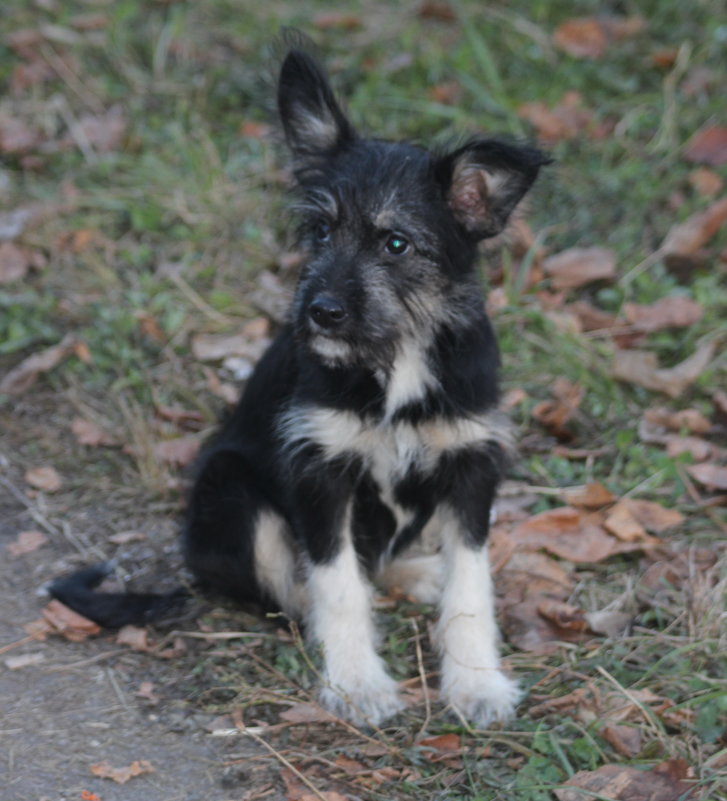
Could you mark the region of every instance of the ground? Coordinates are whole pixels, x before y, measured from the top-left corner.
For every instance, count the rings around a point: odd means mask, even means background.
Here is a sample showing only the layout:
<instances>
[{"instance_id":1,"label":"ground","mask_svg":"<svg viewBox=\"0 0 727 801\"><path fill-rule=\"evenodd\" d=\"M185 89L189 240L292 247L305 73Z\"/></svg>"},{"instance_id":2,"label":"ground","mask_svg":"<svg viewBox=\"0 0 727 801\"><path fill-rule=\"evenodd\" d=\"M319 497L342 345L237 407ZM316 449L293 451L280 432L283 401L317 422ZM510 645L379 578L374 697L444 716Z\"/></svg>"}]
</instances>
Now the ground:
<instances>
[{"instance_id":1,"label":"ground","mask_svg":"<svg viewBox=\"0 0 727 801\"><path fill-rule=\"evenodd\" d=\"M0 801L111 801L133 797L214 801L384 799L568 801L577 798L727 799L725 557L727 233L724 3L478 2L423 2L400 9L366 0L332 13L325 3L183 1L5 0L0 48L0 554ZM377 598L385 659L408 693L409 708L379 732L362 731L327 718L315 705L317 656L284 621L196 596L174 619L147 630L76 635L36 627L47 602L44 583L81 564L114 559L114 586L173 588L184 579L176 538L193 454L226 410L279 324L300 261L285 192L290 180L273 113L274 39L282 26L295 26L314 38L356 123L383 136L443 144L483 130L536 141L555 157L507 241L483 254L483 282L502 350L504 403L519 429L519 453L501 497L492 546L507 665L527 691L514 722L475 732L437 703L432 609L398 597Z\"/></svg>"}]
</instances>

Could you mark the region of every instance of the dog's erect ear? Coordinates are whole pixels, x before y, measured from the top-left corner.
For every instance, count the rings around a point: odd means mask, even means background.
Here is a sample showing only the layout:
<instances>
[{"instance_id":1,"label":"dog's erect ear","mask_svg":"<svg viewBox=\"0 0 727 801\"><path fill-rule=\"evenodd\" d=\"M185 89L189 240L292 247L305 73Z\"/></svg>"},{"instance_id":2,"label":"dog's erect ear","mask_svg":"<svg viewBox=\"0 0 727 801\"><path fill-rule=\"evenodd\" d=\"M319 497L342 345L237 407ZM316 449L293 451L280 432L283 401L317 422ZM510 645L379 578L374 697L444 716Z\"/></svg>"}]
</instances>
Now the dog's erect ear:
<instances>
[{"instance_id":1,"label":"dog's erect ear","mask_svg":"<svg viewBox=\"0 0 727 801\"><path fill-rule=\"evenodd\" d=\"M503 230L512 212L536 179L540 167L552 161L536 148L511 144L495 140L476 140L441 158L435 163L435 174L443 188L446 200L456 219L474 240L495 236Z\"/></svg>"},{"instance_id":2,"label":"dog's erect ear","mask_svg":"<svg viewBox=\"0 0 727 801\"><path fill-rule=\"evenodd\" d=\"M290 49L281 66L278 88L278 107L287 143L296 158L301 160L326 154L354 139L355 133L336 100L325 73L313 57L301 49Z\"/></svg>"}]
</instances>

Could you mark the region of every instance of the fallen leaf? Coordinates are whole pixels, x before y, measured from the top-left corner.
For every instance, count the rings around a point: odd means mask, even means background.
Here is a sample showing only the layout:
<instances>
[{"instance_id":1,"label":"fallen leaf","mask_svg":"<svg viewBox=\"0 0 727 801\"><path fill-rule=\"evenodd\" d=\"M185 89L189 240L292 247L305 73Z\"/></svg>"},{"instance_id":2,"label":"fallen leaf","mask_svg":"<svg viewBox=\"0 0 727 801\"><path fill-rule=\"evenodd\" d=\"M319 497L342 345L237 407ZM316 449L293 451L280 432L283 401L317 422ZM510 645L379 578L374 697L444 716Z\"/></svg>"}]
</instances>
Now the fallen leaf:
<instances>
[{"instance_id":1,"label":"fallen leaf","mask_svg":"<svg viewBox=\"0 0 727 801\"><path fill-rule=\"evenodd\" d=\"M656 407L645 410L644 417L648 422L675 431L687 431L694 434L703 434L709 431L712 427L711 423L702 413L695 409L686 409L678 411L672 411L664 407Z\"/></svg>"},{"instance_id":2,"label":"fallen leaf","mask_svg":"<svg viewBox=\"0 0 727 801\"><path fill-rule=\"evenodd\" d=\"M563 559L578 563L592 563L599 562L613 555L652 546L653 542L624 543L619 541L606 532L597 515L589 514L567 506L542 512L519 524L513 529L510 536L513 542L525 549L537 549L542 548Z\"/></svg>"},{"instance_id":3,"label":"fallen leaf","mask_svg":"<svg viewBox=\"0 0 727 801\"><path fill-rule=\"evenodd\" d=\"M686 160L695 163L704 163L714 167L719 167L727 163L727 126L710 124L697 131L685 148L684 155Z\"/></svg>"},{"instance_id":4,"label":"fallen leaf","mask_svg":"<svg viewBox=\"0 0 727 801\"><path fill-rule=\"evenodd\" d=\"M557 378L549 389L555 399L551 401L543 401L537 404L532 411L533 417L545 427L547 431L561 441L570 441L574 435L566 425L576 413L584 395L584 388L564 378Z\"/></svg>"},{"instance_id":5,"label":"fallen leaf","mask_svg":"<svg viewBox=\"0 0 727 801\"><path fill-rule=\"evenodd\" d=\"M704 245L710 240L727 220L727 196L713 203L706 209L691 216L684 221L672 227L667 234L660 248L661 252L668 256L692 256Z\"/></svg>"},{"instance_id":6,"label":"fallen leaf","mask_svg":"<svg viewBox=\"0 0 727 801\"><path fill-rule=\"evenodd\" d=\"M143 652L148 652L150 648L147 629L129 624L120 628L115 638L115 642L120 645L124 645L129 647L133 650Z\"/></svg>"},{"instance_id":7,"label":"fallen leaf","mask_svg":"<svg viewBox=\"0 0 727 801\"><path fill-rule=\"evenodd\" d=\"M84 418L76 417L71 424L71 429L79 444L90 447L109 446L114 446L120 443L95 423Z\"/></svg>"},{"instance_id":8,"label":"fallen leaf","mask_svg":"<svg viewBox=\"0 0 727 801\"><path fill-rule=\"evenodd\" d=\"M365 769L364 764L356 760L351 759L342 754L340 754L336 757L335 764L344 771L347 775L354 775Z\"/></svg>"},{"instance_id":9,"label":"fallen leaf","mask_svg":"<svg viewBox=\"0 0 727 801\"><path fill-rule=\"evenodd\" d=\"M53 632L60 634L70 641L80 642L100 633L101 629L99 625L70 609L55 598L45 607L41 611L42 618L52 627Z\"/></svg>"},{"instance_id":10,"label":"fallen leaf","mask_svg":"<svg viewBox=\"0 0 727 801\"><path fill-rule=\"evenodd\" d=\"M666 451L669 456L673 458L685 453L690 454L695 462L703 462L715 455L716 451L715 447L709 442L699 437L674 435L669 434L666 438Z\"/></svg>"},{"instance_id":11,"label":"fallen leaf","mask_svg":"<svg viewBox=\"0 0 727 801\"><path fill-rule=\"evenodd\" d=\"M686 467L687 472L701 484L710 490L727 490L727 466L722 466L715 464L701 464Z\"/></svg>"},{"instance_id":12,"label":"fallen leaf","mask_svg":"<svg viewBox=\"0 0 727 801\"><path fill-rule=\"evenodd\" d=\"M36 381L40 374L50 371L73 352L77 341L72 334L68 334L57 344L27 358L7 373L0 383L0 394L17 395L22 394Z\"/></svg>"},{"instance_id":13,"label":"fallen leaf","mask_svg":"<svg viewBox=\"0 0 727 801\"><path fill-rule=\"evenodd\" d=\"M457 81L448 81L432 86L429 90L429 96L434 102L446 105L455 105L461 102L462 96L462 89L460 85Z\"/></svg>"},{"instance_id":14,"label":"fallen leaf","mask_svg":"<svg viewBox=\"0 0 727 801\"><path fill-rule=\"evenodd\" d=\"M161 461L179 467L185 467L192 463L198 453L201 443L197 436L190 435L160 442L155 445L153 449L155 457Z\"/></svg>"},{"instance_id":15,"label":"fallen leaf","mask_svg":"<svg viewBox=\"0 0 727 801\"><path fill-rule=\"evenodd\" d=\"M0 245L0 284L8 284L22 280L26 275L32 263L28 249L18 246L11 242L2 242Z\"/></svg>"},{"instance_id":16,"label":"fallen leaf","mask_svg":"<svg viewBox=\"0 0 727 801\"><path fill-rule=\"evenodd\" d=\"M680 524L685 520L684 515L677 510L666 508L654 501L628 499L623 501L636 520L649 531L655 534L661 533L667 529Z\"/></svg>"},{"instance_id":17,"label":"fallen leaf","mask_svg":"<svg viewBox=\"0 0 727 801\"><path fill-rule=\"evenodd\" d=\"M701 196L711 198L718 194L724 187L724 180L715 172L706 168L700 167L693 170L689 173L688 180L693 189Z\"/></svg>"},{"instance_id":18,"label":"fallen leaf","mask_svg":"<svg viewBox=\"0 0 727 801\"><path fill-rule=\"evenodd\" d=\"M328 30L335 29L339 30L352 31L362 26L361 17L353 13L341 12L328 12L315 15L312 21L314 26L320 30Z\"/></svg>"},{"instance_id":19,"label":"fallen leaf","mask_svg":"<svg viewBox=\"0 0 727 801\"><path fill-rule=\"evenodd\" d=\"M269 136L272 130L271 126L266 123L255 121L245 121L240 126L240 134L246 138L257 139L263 139Z\"/></svg>"},{"instance_id":20,"label":"fallen leaf","mask_svg":"<svg viewBox=\"0 0 727 801\"><path fill-rule=\"evenodd\" d=\"M293 724L308 723L322 723L335 721L336 717L319 706L315 704L307 703L298 703L288 708L279 714L279 719Z\"/></svg>"},{"instance_id":21,"label":"fallen leaf","mask_svg":"<svg viewBox=\"0 0 727 801\"><path fill-rule=\"evenodd\" d=\"M595 281L612 280L616 277L616 266L615 253L610 249L596 246L585 248L571 248L544 260L543 269L546 275L550 277L552 286L556 289L573 289Z\"/></svg>"},{"instance_id":22,"label":"fallen leaf","mask_svg":"<svg viewBox=\"0 0 727 801\"><path fill-rule=\"evenodd\" d=\"M454 10L451 5L443 0L424 0L420 4L417 10L417 15L426 19L433 19L444 22L452 22L456 20L456 15Z\"/></svg>"},{"instance_id":23,"label":"fallen leaf","mask_svg":"<svg viewBox=\"0 0 727 801\"><path fill-rule=\"evenodd\" d=\"M564 310L571 314L575 315L580 324L581 330L585 332L608 329L615 327L618 323L617 318L613 315L595 307L583 300L579 300L567 305Z\"/></svg>"},{"instance_id":24,"label":"fallen leaf","mask_svg":"<svg viewBox=\"0 0 727 801\"><path fill-rule=\"evenodd\" d=\"M604 521L604 527L620 540L627 542L645 541L648 537L646 531L635 518L626 503L621 502L615 505Z\"/></svg>"},{"instance_id":25,"label":"fallen leaf","mask_svg":"<svg viewBox=\"0 0 727 801\"><path fill-rule=\"evenodd\" d=\"M39 531L32 530L19 533L15 541L7 545L7 550L11 555L15 557L30 553L36 550L43 545L48 542L47 536Z\"/></svg>"},{"instance_id":26,"label":"fallen leaf","mask_svg":"<svg viewBox=\"0 0 727 801\"><path fill-rule=\"evenodd\" d=\"M154 410L160 418L167 420L175 424L181 428L185 428L193 430L200 430L204 423L204 415L200 412L196 410L189 410L163 405L157 405Z\"/></svg>"},{"instance_id":27,"label":"fallen leaf","mask_svg":"<svg viewBox=\"0 0 727 801\"><path fill-rule=\"evenodd\" d=\"M687 801L695 784L685 781L687 777L692 778L687 771L682 775L668 768L661 768L668 763L663 763L646 772L626 765L605 765L594 771L581 771L572 776L567 782L553 792L559 801L582 801L586 796L618 799L622 801L640 801L644 799L651 801ZM675 762L682 760L671 760Z\"/></svg>"},{"instance_id":28,"label":"fallen leaf","mask_svg":"<svg viewBox=\"0 0 727 801\"><path fill-rule=\"evenodd\" d=\"M592 632L614 638L622 636L631 626L633 619L632 615L627 613L614 610L598 610L585 613L585 619Z\"/></svg>"},{"instance_id":29,"label":"fallen leaf","mask_svg":"<svg viewBox=\"0 0 727 801\"><path fill-rule=\"evenodd\" d=\"M554 45L575 58L581 58L598 59L604 55L608 42L607 32L601 22L594 18L579 18L569 20L559 25L552 34L552 40Z\"/></svg>"},{"instance_id":30,"label":"fallen leaf","mask_svg":"<svg viewBox=\"0 0 727 801\"><path fill-rule=\"evenodd\" d=\"M423 739L418 742L419 746L435 750L444 753L458 753L461 749L462 745L460 736L453 733L449 733L441 735L430 737Z\"/></svg>"},{"instance_id":31,"label":"fallen leaf","mask_svg":"<svg viewBox=\"0 0 727 801\"><path fill-rule=\"evenodd\" d=\"M578 92L570 91L565 93L559 102L554 106L550 107L541 101L534 101L521 104L517 109L518 116L527 121L534 127L538 139L545 145L552 145L562 141L574 139L584 133L598 133L598 129L593 127L593 112L583 106L582 97Z\"/></svg>"},{"instance_id":32,"label":"fallen leaf","mask_svg":"<svg viewBox=\"0 0 727 801\"><path fill-rule=\"evenodd\" d=\"M158 704L160 700L159 696L155 693L156 686L153 682L147 681L143 681L139 686L135 694L136 696L145 700L152 706L154 706Z\"/></svg>"},{"instance_id":33,"label":"fallen leaf","mask_svg":"<svg viewBox=\"0 0 727 801\"><path fill-rule=\"evenodd\" d=\"M566 488L561 492L564 500L568 505L593 509L597 509L612 503L616 498L607 488L598 482L591 482L581 486Z\"/></svg>"},{"instance_id":34,"label":"fallen leaf","mask_svg":"<svg viewBox=\"0 0 727 801\"><path fill-rule=\"evenodd\" d=\"M24 478L26 482L33 488L52 493L58 491L62 486L62 481L59 474L54 467L50 466L42 466L26 471Z\"/></svg>"},{"instance_id":35,"label":"fallen leaf","mask_svg":"<svg viewBox=\"0 0 727 801\"><path fill-rule=\"evenodd\" d=\"M80 797L82 801L102 801L101 797L91 791L83 790Z\"/></svg>"},{"instance_id":36,"label":"fallen leaf","mask_svg":"<svg viewBox=\"0 0 727 801\"><path fill-rule=\"evenodd\" d=\"M45 654L41 653L31 653L7 657L4 661L6 668L10 670L18 670L30 666L35 665L45 660Z\"/></svg>"},{"instance_id":37,"label":"fallen leaf","mask_svg":"<svg viewBox=\"0 0 727 801\"><path fill-rule=\"evenodd\" d=\"M537 610L539 614L557 625L559 628L572 631L582 632L589 628L583 610L572 605L559 600L551 599L546 599L539 602Z\"/></svg>"},{"instance_id":38,"label":"fallen leaf","mask_svg":"<svg viewBox=\"0 0 727 801\"><path fill-rule=\"evenodd\" d=\"M652 332L673 327L686 327L698 321L704 314L704 308L695 301L685 297L666 297L654 303L646 305L631 303L624 303L623 310L626 318L633 327L642 332Z\"/></svg>"},{"instance_id":39,"label":"fallen leaf","mask_svg":"<svg viewBox=\"0 0 727 801\"><path fill-rule=\"evenodd\" d=\"M91 765L89 769L92 775L102 778L109 779L119 784L124 784L132 778L145 774L154 772L154 768L150 762L146 760L136 760L126 767L114 768L106 761Z\"/></svg>"},{"instance_id":40,"label":"fallen leaf","mask_svg":"<svg viewBox=\"0 0 727 801\"><path fill-rule=\"evenodd\" d=\"M641 731L638 727L625 725L616 724L605 726L598 733L620 754L627 757L633 757L640 753L642 746L642 738Z\"/></svg>"},{"instance_id":41,"label":"fallen leaf","mask_svg":"<svg viewBox=\"0 0 727 801\"><path fill-rule=\"evenodd\" d=\"M713 343L702 343L692 355L672 368L659 368L657 356L652 352L640 350L616 350L611 370L613 377L619 380L639 385L651 390L660 391L675 398L681 395L702 373L712 360L715 347Z\"/></svg>"}]
</instances>

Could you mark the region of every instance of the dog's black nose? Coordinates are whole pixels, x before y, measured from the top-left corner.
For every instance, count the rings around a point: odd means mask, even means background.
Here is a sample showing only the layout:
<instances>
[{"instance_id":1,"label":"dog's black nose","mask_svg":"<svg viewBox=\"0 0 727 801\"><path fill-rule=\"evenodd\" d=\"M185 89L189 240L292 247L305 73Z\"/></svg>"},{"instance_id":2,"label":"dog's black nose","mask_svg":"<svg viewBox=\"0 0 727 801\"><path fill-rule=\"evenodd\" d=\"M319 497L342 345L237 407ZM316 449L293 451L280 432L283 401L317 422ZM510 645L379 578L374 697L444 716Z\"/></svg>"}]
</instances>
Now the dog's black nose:
<instances>
[{"instance_id":1,"label":"dog's black nose","mask_svg":"<svg viewBox=\"0 0 727 801\"><path fill-rule=\"evenodd\" d=\"M332 297L325 295L319 295L314 298L309 307L309 313L310 317L316 324L325 329L329 329L334 328L341 324L348 314L340 303Z\"/></svg>"}]
</instances>

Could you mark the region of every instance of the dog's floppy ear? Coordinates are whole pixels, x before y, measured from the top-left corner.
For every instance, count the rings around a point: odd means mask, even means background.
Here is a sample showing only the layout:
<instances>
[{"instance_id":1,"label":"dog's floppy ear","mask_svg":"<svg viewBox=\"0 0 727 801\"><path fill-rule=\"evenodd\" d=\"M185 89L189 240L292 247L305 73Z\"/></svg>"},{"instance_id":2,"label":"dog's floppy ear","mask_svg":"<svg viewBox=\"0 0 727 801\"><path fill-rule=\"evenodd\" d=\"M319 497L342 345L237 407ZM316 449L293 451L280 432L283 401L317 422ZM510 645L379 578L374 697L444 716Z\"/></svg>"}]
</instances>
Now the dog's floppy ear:
<instances>
[{"instance_id":1,"label":"dog's floppy ear","mask_svg":"<svg viewBox=\"0 0 727 801\"><path fill-rule=\"evenodd\" d=\"M472 239L478 240L497 235L504 229L512 212L534 182L541 167L552 161L536 148L511 144L496 140L476 140L437 160L435 167L435 173L443 189L446 200L455 217Z\"/></svg>"},{"instance_id":2,"label":"dog's floppy ear","mask_svg":"<svg viewBox=\"0 0 727 801\"><path fill-rule=\"evenodd\" d=\"M313 57L303 49L295 48L288 52L282 64L278 87L278 107L287 143L297 160L302 161L329 153L354 139L355 133L336 100L325 73Z\"/></svg>"}]
</instances>

